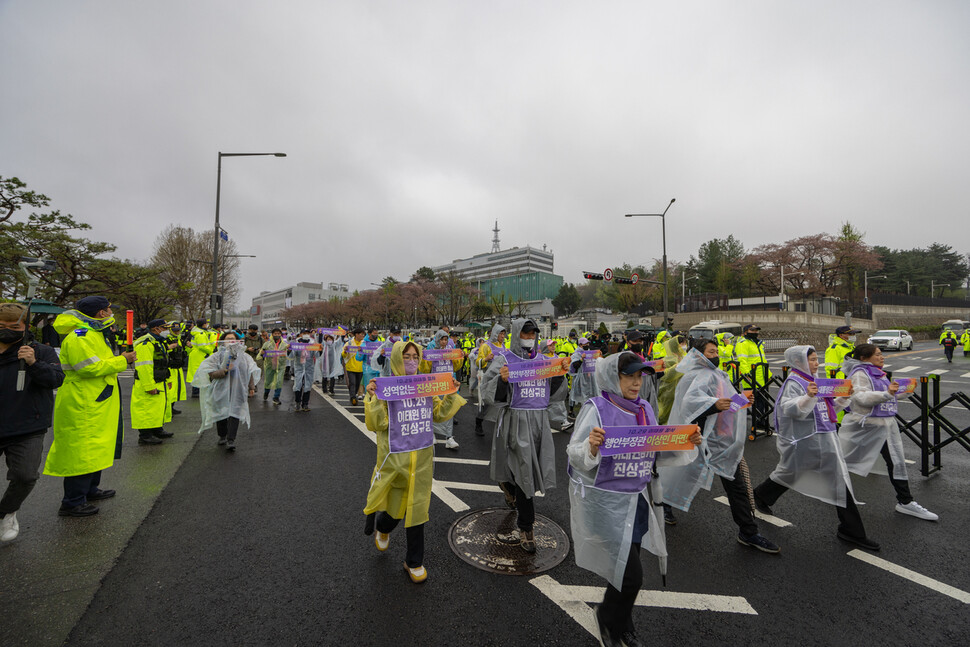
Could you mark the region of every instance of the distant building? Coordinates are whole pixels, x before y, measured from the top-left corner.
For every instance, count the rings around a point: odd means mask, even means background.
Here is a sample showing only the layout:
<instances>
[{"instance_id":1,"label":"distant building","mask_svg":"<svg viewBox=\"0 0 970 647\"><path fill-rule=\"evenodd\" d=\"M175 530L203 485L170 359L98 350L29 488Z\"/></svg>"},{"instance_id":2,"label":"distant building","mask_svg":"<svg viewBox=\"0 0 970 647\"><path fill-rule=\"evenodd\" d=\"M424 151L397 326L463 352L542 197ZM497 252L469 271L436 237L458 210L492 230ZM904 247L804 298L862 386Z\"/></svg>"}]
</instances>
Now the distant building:
<instances>
[{"instance_id":1,"label":"distant building","mask_svg":"<svg viewBox=\"0 0 970 647\"><path fill-rule=\"evenodd\" d=\"M281 315L282 310L295 306L320 301L328 301L333 298L346 299L350 297L351 293L347 284L328 283L326 289L323 283L301 282L294 285L274 291L264 291L252 300L249 323L257 324L262 329L275 326L279 326L285 323Z\"/></svg>"}]
</instances>

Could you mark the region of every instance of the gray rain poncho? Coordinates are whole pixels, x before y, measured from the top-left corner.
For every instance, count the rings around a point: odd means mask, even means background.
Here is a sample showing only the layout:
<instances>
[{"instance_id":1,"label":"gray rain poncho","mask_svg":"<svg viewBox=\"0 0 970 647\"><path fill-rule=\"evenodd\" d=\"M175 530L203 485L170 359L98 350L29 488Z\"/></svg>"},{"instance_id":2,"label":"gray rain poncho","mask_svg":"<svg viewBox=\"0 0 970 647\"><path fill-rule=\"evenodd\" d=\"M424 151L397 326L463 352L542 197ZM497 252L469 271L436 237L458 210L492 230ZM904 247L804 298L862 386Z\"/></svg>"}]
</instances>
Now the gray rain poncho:
<instances>
[{"instance_id":1,"label":"gray rain poncho","mask_svg":"<svg viewBox=\"0 0 970 647\"><path fill-rule=\"evenodd\" d=\"M708 415L701 430L703 439L697 458L687 466L663 469L660 473L665 503L686 512L700 488L710 489L715 474L733 481L737 467L741 460L747 435L745 409L734 412L727 410ZM698 350L692 348L673 370L683 375L677 384L674 400L667 424L674 425L691 424L712 407L719 398L730 398L738 393L722 370L717 368Z\"/></svg>"},{"instance_id":2,"label":"gray rain poncho","mask_svg":"<svg viewBox=\"0 0 970 647\"><path fill-rule=\"evenodd\" d=\"M508 384L506 401L495 401L496 393L501 380L500 369L507 364L506 356L496 352L481 380L481 391L485 403L497 413L496 429L493 437L490 464L490 477L497 482L515 482L530 499L539 491L545 492L556 486L555 459L555 449L552 437L548 409L512 409L510 405L512 397L512 385ZM528 319L513 319L510 336L510 353L522 359L533 359L534 352L522 347L519 335L527 321L535 323Z\"/></svg>"},{"instance_id":3,"label":"gray rain poncho","mask_svg":"<svg viewBox=\"0 0 970 647\"><path fill-rule=\"evenodd\" d=\"M323 340L323 350L320 354L317 360L316 369L317 375L321 381L340 377L343 373L343 366L341 362L341 352L343 344L331 338L330 341Z\"/></svg>"},{"instance_id":4,"label":"gray rain poncho","mask_svg":"<svg viewBox=\"0 0 970 647\"><path fill-rule=\"evenodd\" d=\"M313 385L315 369L318 357L321 353L317 351L301 350L291 350L290 351L292 362L294 379L293 390L302 392L311 390ZM305 343L311 343L310 338L301 338L297 341L303 342L306 339Z\"/></svg>"},{"instance_id":5,"label":"gray rain poncho","mask_svg":"<svg viewBox=\"0 0 970 647\"><path fill-rule=\"evenodd\" d=\"M481 392L482 401L485 402L484 389L484 378L492 359L506 349L498 341L499 336L502 332L506 332L506 328L496 322L491 330L487 342L482 345L488 347L487 353L491 355L487 360L483 358L480 362L482 366L476 373L477 382L476 386ZM493 405L488 405L485 409L483 419L492 422L496 421L501 407ZM483 356L482 347L480 345L476 358Z\"/></svg>"},{"instance_id":6,"label":"gray rain poncho","mask_svg":"<svg viewBox=\"0 0 970 647\"><path fill-rule=\"evenodd\" d=\"M643 548L664 560L667 555L663 519L660 506L662 498L661 484L653 480L641 493L624 493L593 487L602 457L599 453L594 457L589 454L588 439L592 428L604 426L593 398L586 402L580 410L567 450L570 469L570 522L577 565L600 575L620 591L632 542L639 542ZM601 359L597 362L595 377L598 390L620 398L618 353ZM683 465L693 460L697 452L693 450L682 452L663 452L656 455L656 465L666 470L672 466ZM649 504L650 513L647 533L641 537L633 537L638 500L642 496ZM654 412L650 409L647 417L652 417Z\"/></svg>"},{"instance_id":7,"label":"gray rain poncho","mask_svg":"<svg viewBox=\"0 0 970 647\"><path fill-rule=\"evenodd\" d=\"M550 417L551 424L555 430L560 430L562 425L566 423L568 416L566 405L567 395L571 394L567 380L563 379L559 384L558 388L551 392L550 397L550 404L548 409ZM548 340L544 356L550 359L556 357L554 346L554 340Z\"/></svg>"},{"instance_id":8,"label":"gray rain poncho","mask_svg":"<svg viewBox=\"0 0 970 647\"><path fill-rule=\"evenodd\" d=\"M570 405L583 404L586 400L599 394L596 386L595 373L590 373L584 372L585 362L572 377L572 385L569 395ZM578 361L583 361L583 349L579 348L572 355L570 359L570 365ZM595 363L597 360L588 360Z\"/></svg>"},{"instance_id":9,"label":"gray rain poncho","mask_svg":"<svg viewBox=\"0 0 970 647\"><path fill-rule=\"evenodd\" d=\"M848 470L852 473L865 476L871 473L883 475L888 474L884 462L878 461L883 444L887 444L893 464L893 479L908 480L905 458L899 427L894 416L879 417L871 415L874 407L895 400L895 396L884 390L875 390L872 379L863 369L851 372L863 363L847 357L842 364L842 372L852 380L853 394L850 399L851 411L846 411L839 434L840 444Z\"/></svg>"},{"instance_id":10,"label":"gray rain poncho","mask_svg":"<svg viewBox=\"0 0 970 647\"><path fill-rule=\"evenodd\" d=\"M208 428L218 421L233 417L237 418L249 428L250 424L248 397L249 384L258 384L261 373L255 362L245 351L244 343L240 341L226 344L220 342L218 350L203 361L196 372L191 385L200 389L202 420L199 433ZM208 373L229 367L229 374L224 378L211 380Z\"/></svg>"},{"instance_id":11,"label":"gray rain poncho","mask_svg":"<svg viewBox=\"0 0 970 647\"><path fill-rule=\"evenodd\" d=\"M848 493L853 494L846 464L841 451L838 435L834 432L817 433L816 407L824 407L824 399L808 396L804 387L795 379L791 373L776 398L775 410L776 444L780 456L776 468L770 475L770 479L802 494L839 507L845 507ZM807 356L816 350L810 346L794 346L785 351L785 359L790 367L810 376ZM849 398L835 398L831 402L834 412L844 408L849 404Z\"/></svg>"}]
</instances>

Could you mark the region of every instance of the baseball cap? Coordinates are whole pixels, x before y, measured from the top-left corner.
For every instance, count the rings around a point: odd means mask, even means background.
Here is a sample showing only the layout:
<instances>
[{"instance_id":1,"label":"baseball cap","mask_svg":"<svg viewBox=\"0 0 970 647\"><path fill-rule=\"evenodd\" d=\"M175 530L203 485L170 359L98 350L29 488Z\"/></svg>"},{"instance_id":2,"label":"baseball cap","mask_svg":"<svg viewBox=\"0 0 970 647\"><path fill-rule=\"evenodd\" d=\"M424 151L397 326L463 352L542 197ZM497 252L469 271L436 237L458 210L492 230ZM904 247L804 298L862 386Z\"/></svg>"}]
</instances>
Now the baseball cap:
<instances>
[{"instance_id":1,"label":"baseball cap","mask_svg":"<svg viewBox=\"0 0 970 647\"><path fill-rule=\"evenodd\" d=\"M837 335L842 334L856 334L861 332L861 330L855 329L850 326L841 326L836 328L835 332Z\"/></svg>"}]
</instances>

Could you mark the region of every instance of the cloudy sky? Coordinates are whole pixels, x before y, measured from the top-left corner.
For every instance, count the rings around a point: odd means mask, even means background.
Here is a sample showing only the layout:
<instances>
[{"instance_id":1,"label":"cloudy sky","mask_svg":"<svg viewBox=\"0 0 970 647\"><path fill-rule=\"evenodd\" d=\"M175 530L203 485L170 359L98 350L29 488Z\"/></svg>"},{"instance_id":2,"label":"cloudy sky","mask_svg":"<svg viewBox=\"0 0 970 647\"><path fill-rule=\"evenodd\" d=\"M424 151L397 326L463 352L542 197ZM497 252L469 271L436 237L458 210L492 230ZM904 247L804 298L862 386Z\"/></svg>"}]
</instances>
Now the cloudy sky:
<instances>
[{"instance_id":1,"label":"cloudy sky","mask_svg":"<svg viewBox=\"0 0 970 647\"><path fill-rule=\"evenodd\" d=\"M158 232L170 223L211 228L214 216L217 152L286 152L288 157L224 159L221 215L240 252L258 257L242 260L244 299L300 281L342 282L362 290L388 274L404 280L416 269L489 250L493 223L498 218L503 247L548 244L556 253L556 271L571 282L581 281L580 271L660 258L660 220L623 218L624 212L659 212L676 196L667 218L668 256L683 261L704 241L733 233L749 247L821 231L835 232L846 219L867 233L870 243L906 248L944 241L965 253L970 139L970 3L934 1L545 2L522 0L473 1L173 0L151 3L126 0L0 0L0 62L4 71L0 107L0 176L18 176L62 210L94 226L93 236L117 244L119 257L147 260Z\"/></svg>"}]
</instances>

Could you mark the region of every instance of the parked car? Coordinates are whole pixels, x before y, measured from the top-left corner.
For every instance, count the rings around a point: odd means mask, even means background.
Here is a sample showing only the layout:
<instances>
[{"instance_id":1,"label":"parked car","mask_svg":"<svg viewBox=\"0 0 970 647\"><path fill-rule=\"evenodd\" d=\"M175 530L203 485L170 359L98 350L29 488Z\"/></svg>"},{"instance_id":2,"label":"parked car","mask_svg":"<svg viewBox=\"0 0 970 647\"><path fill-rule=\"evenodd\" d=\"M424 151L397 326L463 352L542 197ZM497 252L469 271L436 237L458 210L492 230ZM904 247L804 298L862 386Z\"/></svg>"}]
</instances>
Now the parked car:
<instances>
[{"instance_id":1,"label":"parked car","mask_svg":"<svg viewBox=\"0 0 970 647\"><path fill-rule=\"evenodd\" d=\"M900 351L905 349L912 350L914 341L912 337L906 330L880 330L871 335L868 339L868 343L878 346L881 350L891 350Z\"/></svg>"}]
</instances>

